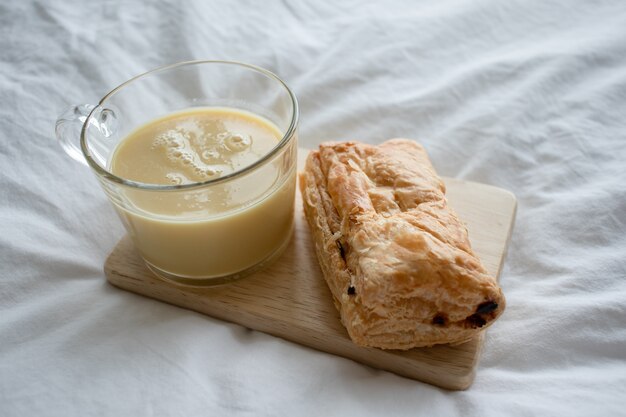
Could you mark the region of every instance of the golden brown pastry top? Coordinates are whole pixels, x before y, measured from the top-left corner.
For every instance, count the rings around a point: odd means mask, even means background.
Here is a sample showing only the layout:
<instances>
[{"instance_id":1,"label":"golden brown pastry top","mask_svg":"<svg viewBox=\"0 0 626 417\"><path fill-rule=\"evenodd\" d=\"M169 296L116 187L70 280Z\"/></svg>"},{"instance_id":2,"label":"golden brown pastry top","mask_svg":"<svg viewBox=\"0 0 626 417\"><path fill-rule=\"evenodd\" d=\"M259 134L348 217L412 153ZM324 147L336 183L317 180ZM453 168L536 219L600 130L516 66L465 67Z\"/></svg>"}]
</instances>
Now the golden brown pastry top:
<instances>
[{"instance_id":1,"label":"golden brown pastry top","mask_svg":"<svg viewBox=\"0 0 626 417\"><path fill-rule=\"evenodd\" d=\"M471 329L480 328L494 320L503 311L504 299L494 278L490 276L471 249L466 228L446 203L444 184L436 174L422 146L407 139L393 139L375 147L357 142L323 143L318 153L309 158L316 158L321 169L315 180L320 193L327 193L328 201L319 203L330 230L329 240L336 240L350 278L351 296L346 297L346 293L333 295L343 305L342 318L353 339L361 337L363 344L377 333L389 335L390 343L368 343L394 348L394 332L403 334L403 341L399 348L457 341L471 337ZM324 270L327 280L343 275ZM308 175L315 176L311 162L307 167ZM306 184L302 190L306 198Z\"/></svg>"}]
</instances>

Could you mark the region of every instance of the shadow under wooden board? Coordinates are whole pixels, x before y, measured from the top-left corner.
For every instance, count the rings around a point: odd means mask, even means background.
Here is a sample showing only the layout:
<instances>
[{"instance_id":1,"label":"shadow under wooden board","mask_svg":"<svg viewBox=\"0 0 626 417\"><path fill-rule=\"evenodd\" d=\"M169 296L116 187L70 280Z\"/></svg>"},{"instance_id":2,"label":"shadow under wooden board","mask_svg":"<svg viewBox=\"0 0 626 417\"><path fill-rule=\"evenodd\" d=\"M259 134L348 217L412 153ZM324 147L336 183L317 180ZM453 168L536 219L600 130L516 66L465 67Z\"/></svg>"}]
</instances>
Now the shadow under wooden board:
<instances>
[{"instance_id":1,"label":"shadow under wooden board","mask_svg":"<svg viewBox=\"0 0 626 417\"><path fill-rule=\"evenodd\" d=\"M407 351L393 351L359 347L351 341L341 323L330 293L319 268L304 216L299 192L297 192L295 229L290 243L284 254L269 267L251 276L224 286L208 288L192 288L171 283L158 278L148 270L128 237L123 238L112 251L103 267L108 281L117 287L282 338L323 351L348 358L367 365L448 389L467 389L473 382L485 332L473 340L457 346L441 345L428 348L418 348ZM448 202L467 225L472 246L490 272L499 277L516 213L516 199L512 193L492 186L453 179L445 178ZM301 167L308 150L299 149L299 163Z\"/></svg>"}]
</instances>

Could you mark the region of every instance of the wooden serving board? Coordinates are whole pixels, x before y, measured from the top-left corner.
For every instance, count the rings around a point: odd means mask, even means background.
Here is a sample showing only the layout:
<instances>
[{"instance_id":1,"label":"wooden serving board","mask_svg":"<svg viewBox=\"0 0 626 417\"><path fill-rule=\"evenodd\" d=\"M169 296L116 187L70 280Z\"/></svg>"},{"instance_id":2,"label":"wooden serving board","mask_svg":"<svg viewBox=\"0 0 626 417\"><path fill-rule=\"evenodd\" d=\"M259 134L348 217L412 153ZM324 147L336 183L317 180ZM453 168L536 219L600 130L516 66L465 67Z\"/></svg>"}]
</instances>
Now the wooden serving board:
<instances>
[{"instance_id":1,"label":"wooden serving board","mask_svg":"<svg viewBox=\"0 0 626 417\"><path fill-rule=\"evenodd\" d=\"M341 323L330 294L319 268L304 216L299 192L297 192L295 229L289 246L280 258L264 270L246 278L223 286L203 288L186 287L165 281L155 276L148 270L128 237L123 238L112 251L103 267L108 281L117 287L244 326L323 351L348 358L373 367L449 389L466 389L472 384L485 332L470 342L455 346L443 345L427 348L418 348L407 351L388 351L357 346L350 339ZM468 226L472 246L490 272L499 276L515 217L516 199L512 193L492 186L453 179L445 178L449 203ZM308 151L300 149L300 167Z\"/></svg>"}]
</instances>

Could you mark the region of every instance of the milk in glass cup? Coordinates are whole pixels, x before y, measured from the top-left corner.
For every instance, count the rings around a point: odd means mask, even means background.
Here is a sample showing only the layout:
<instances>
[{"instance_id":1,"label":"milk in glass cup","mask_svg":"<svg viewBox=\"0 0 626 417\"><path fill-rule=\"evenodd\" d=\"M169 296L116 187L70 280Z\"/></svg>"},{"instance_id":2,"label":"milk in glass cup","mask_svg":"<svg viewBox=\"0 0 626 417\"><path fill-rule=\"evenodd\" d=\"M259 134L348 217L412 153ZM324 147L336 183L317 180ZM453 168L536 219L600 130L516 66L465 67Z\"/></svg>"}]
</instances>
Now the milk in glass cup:
<instances>
[{"instance_id":1,"label":"milk in glass cup","mask_svg":"<svg viewBox=\"0 0 626 417\"><path fill-rule=\"evenodd\" d=\"M281 79L269 71L243 63L223 61L192 61L160 68L135 77L114 89L95 105L71 106L57 121L56 132L62 146L70 156L88 165L95 174L148 267L160 277L177 283L202 286L220 284L248 275L279 256L288 244L293 229L297 155L298 104L294 94Z\"/></svg>"}]
</instances>

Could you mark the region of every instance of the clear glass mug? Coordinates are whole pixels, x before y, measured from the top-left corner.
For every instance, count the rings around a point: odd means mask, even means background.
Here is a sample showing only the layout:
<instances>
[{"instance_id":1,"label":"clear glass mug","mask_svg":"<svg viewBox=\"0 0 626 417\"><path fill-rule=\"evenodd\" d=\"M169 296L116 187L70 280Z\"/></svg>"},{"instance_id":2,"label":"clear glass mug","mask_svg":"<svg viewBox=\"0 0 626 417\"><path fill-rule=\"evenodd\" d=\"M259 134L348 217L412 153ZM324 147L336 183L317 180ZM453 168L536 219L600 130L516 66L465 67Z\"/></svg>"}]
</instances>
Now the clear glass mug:
<instances>
[{"instance_id":1,"label":"clear glass mug","mask_svg":"<svg viewBox=\"0 0 626 417\"><path fill-rule=\"evenodd\" d=\"M182 284L203 286L221 284L247 275L259 269L279 256L289 243L293 228L297 157L297 135L299 112L296 97L284 82L273 73L252 65L226 61L190 61L159 68L133 78L112 90L96 105L78 105L69 107L56 122L56 135L65 151L73 158L89 166L96 176L148 267L160 277ZM112 156L117 146L130 132L152 120L177 111L198 107L227 107L254 113L274 123L284 135L271 151L251 165L227 175L203 182L180 185L161 185L141 183L117 176L109 169ZM221 196L222 203L217 211L210 203L214 196ZM181 208L176 215L164 208L174 206Z\"/></svg>"}]
</instances>

